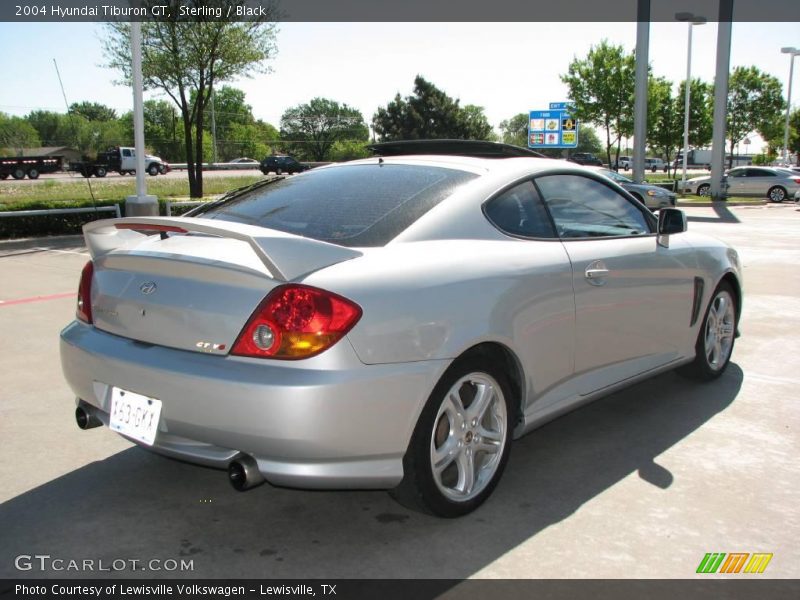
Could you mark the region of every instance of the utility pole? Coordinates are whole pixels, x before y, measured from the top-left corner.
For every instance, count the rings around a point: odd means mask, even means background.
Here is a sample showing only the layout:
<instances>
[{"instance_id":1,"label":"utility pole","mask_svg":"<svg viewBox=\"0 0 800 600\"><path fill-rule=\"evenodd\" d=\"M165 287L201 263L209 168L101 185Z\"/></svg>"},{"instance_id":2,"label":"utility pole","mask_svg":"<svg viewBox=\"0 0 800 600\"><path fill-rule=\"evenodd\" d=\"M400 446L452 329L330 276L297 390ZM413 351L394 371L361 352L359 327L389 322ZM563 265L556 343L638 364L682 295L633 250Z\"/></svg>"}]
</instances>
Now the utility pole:
<instances>
[{"instance_id":1,"label":"utility pole","mask_svg":"<svg viewBox=\"0 0 800 600\"><path fill-rule=\"evenodd\" d=\"M213 140L212 149L212 162L215 163L217 162L217 142L216 131L215 108L215 93L212 87L211 94L211 122L212 142Z\"/></svg>"},{"instance_id":2,"label":"utility pole","mask_svg":"<svg viewBox=\"0 0 800 600\"><path fill-rule=\"evenodd\" d=\"M644 181L644 162L646 149L647 131L648 68L649 44L650 0L637 0L637 39L635 55L635 87L634 110L634 134L635 146L633 154L633 178L635 182L640 183Z\"/></svg>"},{"instance_id":3,"label":"utility pole","mask_svg":"<svg viewBox=\"0 0 800 600\"><path fill-rule=\"evenodd\" d=\"M716 58L716 73L714 83L714 105L711 170L711 200L716 201L724 199L722 185L724 173L727 105L732 24L733 16L733 0L720 0Z\"/></svg>"}]
</instances>

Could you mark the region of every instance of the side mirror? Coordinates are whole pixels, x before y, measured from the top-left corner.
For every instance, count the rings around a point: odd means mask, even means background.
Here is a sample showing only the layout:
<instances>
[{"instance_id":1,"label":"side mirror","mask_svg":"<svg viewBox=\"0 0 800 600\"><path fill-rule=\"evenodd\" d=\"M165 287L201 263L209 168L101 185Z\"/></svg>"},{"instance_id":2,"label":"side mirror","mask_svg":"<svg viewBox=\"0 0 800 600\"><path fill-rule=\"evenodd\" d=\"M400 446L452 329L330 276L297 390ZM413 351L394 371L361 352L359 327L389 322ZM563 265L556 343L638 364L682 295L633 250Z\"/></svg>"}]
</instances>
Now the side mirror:
<instances>
[{"instance_id":1,"label":"side mirror","mask_svg":"<svg viewBox=\"0 0 800 600\"><path fill-rule=\"evenodd\" d=\"M659 211L658 220L658 235L665 235L681 233L687 231L687 223L685 214L682 210L674 208L664 208Z\"/></svg>"}]
</instances>

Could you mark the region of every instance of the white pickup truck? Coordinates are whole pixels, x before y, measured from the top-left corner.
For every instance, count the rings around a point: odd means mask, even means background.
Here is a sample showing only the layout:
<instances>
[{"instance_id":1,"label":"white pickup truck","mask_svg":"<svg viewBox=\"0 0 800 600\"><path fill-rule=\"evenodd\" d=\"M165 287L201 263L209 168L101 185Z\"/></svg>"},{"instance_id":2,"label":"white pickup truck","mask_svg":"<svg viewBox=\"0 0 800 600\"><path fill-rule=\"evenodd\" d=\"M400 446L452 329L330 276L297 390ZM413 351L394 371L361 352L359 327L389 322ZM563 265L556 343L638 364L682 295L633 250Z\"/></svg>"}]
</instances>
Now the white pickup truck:
<instances>
[{"instance_id":1,"label":"white pickup truck","mask_svg":"<svg viewBox=\"0 0 800 600\"><path fill-rule=\"evenodd\" d=\"M78 172L85 177L105 177L108 172L116 172L122 175L134 174L136 170L136 160L135 149L131 147L117 147L98 154L96 160L87 160L75 162L70 162L68 170ZM145 171L152 176L160 174L165 174L170 171L170 165L159 157L145 155Z\"/></svg>"}]
</instances>

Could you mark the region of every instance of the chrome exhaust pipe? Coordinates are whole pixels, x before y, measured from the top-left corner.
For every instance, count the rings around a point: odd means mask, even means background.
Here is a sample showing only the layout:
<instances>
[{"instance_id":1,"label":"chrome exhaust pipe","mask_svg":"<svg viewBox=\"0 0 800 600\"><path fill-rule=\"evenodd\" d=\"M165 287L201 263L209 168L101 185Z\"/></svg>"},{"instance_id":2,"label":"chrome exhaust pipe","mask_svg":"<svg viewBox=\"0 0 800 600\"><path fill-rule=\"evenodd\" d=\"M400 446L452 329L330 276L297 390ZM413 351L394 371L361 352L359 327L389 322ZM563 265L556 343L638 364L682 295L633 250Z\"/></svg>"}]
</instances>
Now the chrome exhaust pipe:
<instances>
[{"instance_id":1,"label":"chrome exhaust pipe","mask_svg":"<svg viewBox=\"0 0 800 600\"><path fill-rule=\"evenodd\" d=\"M228 478L233 487L238 491L246 491L264 483L265 479L259 470L257 462L252 456L246 455L242 455L241 457L234 460L228 465Z\"/></svg>"},{"instance_id":2,"label":"chrome exhaust pipe","mask_svg":"<svg viewBox=\"0 0 800 600\"><path fill-rule=\"evenodd\" d=\"M93 428L103 425L103 424L98 418L88 411L82 406L78 406L75 411L76 422L79 428L83 430L87 430Z\"/></svg>"}]
</instances>

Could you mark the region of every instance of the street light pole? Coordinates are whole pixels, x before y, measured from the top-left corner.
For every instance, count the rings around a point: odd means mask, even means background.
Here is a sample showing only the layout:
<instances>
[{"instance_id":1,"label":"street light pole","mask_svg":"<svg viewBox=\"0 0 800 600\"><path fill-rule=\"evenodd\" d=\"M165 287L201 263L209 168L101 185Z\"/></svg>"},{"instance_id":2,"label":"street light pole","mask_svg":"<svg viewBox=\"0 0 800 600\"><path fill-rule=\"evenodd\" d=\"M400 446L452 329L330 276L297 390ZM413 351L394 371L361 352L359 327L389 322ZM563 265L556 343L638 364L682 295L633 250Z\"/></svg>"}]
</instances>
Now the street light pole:
<instances>
[{"instance_id":1,"label":"street light pole","mask_svg":"<svg viewBox=\"0 0 800 600\"><path fill-rule=\"evenodd\" d=\"M682 166L681 193L685 190L687 175L688 147L690 115L689 111L690 107L691 69L692 41L692 29L694 25L701 25L706 23L705 17L696 16L690 13L681 12L676 14L676 19L680 21L686 21L688 29L687 68L687 72L685 86L685 107L683 141Z\"/></svg>"},{"instance_id":2,"label":"street light pole","mask_svg":"<svg viewBox=\"0 0 800 600\"><path fill-rule=\"evenodd\" d=\"M792 85L793 73L793 64L795 56L800 55L800 50L793 47L783 47L780 52L790 55L790 66L787 96L787 105L785 119L785 125L783 149L783 155L784 163L788 165L788 150L789 128L789 123L791 104Z\"/></svg>"}]
</instances>

